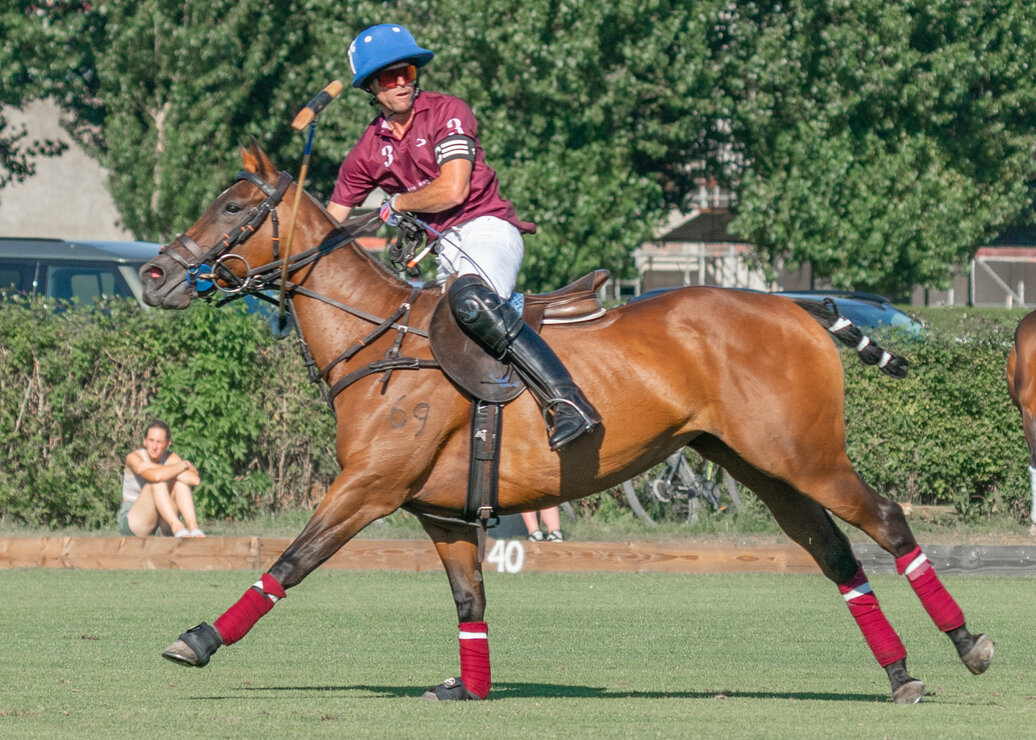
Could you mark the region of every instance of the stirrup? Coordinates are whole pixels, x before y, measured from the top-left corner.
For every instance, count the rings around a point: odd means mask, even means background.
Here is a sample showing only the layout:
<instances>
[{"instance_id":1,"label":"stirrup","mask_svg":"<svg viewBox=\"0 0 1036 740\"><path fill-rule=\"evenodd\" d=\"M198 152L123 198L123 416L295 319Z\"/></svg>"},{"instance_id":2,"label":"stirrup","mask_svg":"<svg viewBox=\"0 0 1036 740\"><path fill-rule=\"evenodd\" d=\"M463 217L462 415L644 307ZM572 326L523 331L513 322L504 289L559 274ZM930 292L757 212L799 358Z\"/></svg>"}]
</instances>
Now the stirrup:
<instances>
[{"instance_id":1,"label":"stirrup","mask_svg":"<svg viewBox=\"0 0 1036 740\"><path fill-rule=\"evenodd\" d=\"M593 431L600 422L600 418L593 407L587 401L587 409L580 408L576 403L568 399L553 399L545 404L544 418L548 432L548 441L551 451L560 451L582 437ZM557 410L560 406L566 409L571 407L575 413L566 412L560 419ZM554 410L553 419L549 421L547 411Z\"/></svg>"},{"instance_id":2,"label":"stirrup","mask_svg":"<svg viewBox=\"0 0 1036 740\"><path fill-rule=\"evenodd\" d=\"M548 415L556 405L564 405L569 407L575 411L583 421L583 433L591 431L595 427L598 422L590 417L576 402L566 398L554 398L548 400L543 404L542 413L545 424L550 430L554 427Z\"/></svg>"}]
</instances>

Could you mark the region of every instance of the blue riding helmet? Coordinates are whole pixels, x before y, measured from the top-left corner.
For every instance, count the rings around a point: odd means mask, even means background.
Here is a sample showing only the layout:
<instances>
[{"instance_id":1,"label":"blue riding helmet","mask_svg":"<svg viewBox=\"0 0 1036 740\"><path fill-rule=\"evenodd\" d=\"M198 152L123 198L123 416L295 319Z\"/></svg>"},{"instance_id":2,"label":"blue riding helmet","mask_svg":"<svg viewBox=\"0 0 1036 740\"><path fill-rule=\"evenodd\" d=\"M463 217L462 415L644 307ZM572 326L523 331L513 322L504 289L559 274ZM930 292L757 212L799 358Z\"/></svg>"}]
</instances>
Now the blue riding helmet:
<instances>
[{"instance_id":1,"label":"blue riding helmet","mask_svg":"<svg viewBox=\"0 0 1036 740\"><path fill-rule=\"evenodd\" d=\"M361 32L351 43L348 50L348 58L354 77L352 84L353 88L362 88L370 77L379 70L394 63L412 59L418 67L422 67L433 58L434 52L419 47L408 30L397 24L379 24L371 27Z\"/></svg>"}]
</instances>

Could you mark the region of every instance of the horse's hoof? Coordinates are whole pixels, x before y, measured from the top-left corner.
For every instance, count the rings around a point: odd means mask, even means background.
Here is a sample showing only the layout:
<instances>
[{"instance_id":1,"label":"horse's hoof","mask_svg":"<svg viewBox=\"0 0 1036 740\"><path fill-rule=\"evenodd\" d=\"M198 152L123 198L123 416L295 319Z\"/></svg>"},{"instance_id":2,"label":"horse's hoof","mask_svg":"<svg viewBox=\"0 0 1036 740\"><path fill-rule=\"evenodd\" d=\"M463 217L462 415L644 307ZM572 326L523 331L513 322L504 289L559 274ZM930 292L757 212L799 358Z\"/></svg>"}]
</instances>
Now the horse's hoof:
<instances>
[{"instance_id":1,"label":"horse's hoof","mask_svg":"<svg viewBox=\"0 0 1036 740\"><path fill-rule=\"evenodd\" d=\"M163 657L173 662L184 665L193 666L197 666L199 662L198 655L182 640L178 639L162 652Z\"/></svg>"},{"instance_id":2,"label":"horse's hoof","mask_svg":"<svg viewBox=\"0 0 1036 740\"><path fill-rule=\"evenodd\" d=\"M913 679L901 685L893 692L893 699L895 703L906 704L915 704L920 702L923 698L925 686L923 682L917 679Z\"/></svg>"},{"instance_id":3,"label":"horse's hoof","mask_svg":"<svg viewBox=\"0 0 1036 740\"><path fill-rule=\"evenodd\" d=\"M986 671L989 666L994 653L994 643L986 634L981 634L976 637L974 644L960 657L965 665L973 674L978 675Z\"/></svg>"},{"instance_id":4,"label":"horse's hoof","mask_svg":"<svg viewBox=\"0 0 1036 740\"><path fill-rule=\"evenodd\" d=\"M203 622L179 636L177 640L162 652L162 656L171 661L179 664L197 667L204 667L208 663L210 658L223 643L221 635L215 628Z\"/></svg>"},{"instance_id":5,"label":"horse's hoof","mask_svg":"<svg viewBox=\"0 0 1036 740\"><path fill-rule=\"evenodd\" d=\"M420 696L421 700L481 700L481 697L469 692L462 682L459 678L447 678L440 684L429 689Z\"/></svg>"}]
</instances>

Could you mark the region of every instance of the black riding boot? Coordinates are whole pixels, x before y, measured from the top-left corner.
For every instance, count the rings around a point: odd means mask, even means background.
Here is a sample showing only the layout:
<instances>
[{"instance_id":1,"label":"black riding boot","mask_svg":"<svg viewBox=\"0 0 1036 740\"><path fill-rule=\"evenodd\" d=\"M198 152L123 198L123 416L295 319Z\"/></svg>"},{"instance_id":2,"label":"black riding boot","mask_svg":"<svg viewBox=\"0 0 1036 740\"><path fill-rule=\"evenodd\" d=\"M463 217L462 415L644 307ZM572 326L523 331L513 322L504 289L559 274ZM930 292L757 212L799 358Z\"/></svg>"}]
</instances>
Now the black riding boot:
<instances>
[{"instance_id":1,"label":"black riding boot","mask_svg":"<svg viewBox=\"0 0 1036 740\"><path fill-rule=\"evenodd\" d=\"M584 434L592 431L601 420L596 410L584 396L556 355L538 334L529 327L510 304L495 293L478 276L468 275L455 280L449 291L449 302L453 314L464 331L495 357L512 363L544 409L544 417L548 426L550 448L557 451Z\"/></svg>"}]
</instances>

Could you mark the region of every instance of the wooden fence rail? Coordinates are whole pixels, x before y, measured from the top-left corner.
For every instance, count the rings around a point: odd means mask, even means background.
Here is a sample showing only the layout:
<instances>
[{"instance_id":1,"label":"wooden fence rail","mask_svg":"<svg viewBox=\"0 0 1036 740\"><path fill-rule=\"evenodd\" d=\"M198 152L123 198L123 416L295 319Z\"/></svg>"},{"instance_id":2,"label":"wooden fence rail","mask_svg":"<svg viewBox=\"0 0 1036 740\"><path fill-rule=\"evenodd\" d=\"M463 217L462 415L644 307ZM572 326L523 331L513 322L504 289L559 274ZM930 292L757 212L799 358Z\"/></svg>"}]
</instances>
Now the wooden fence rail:
<instances>
[{"instance_id":1,"label":"wooden fence rail","mask_svg":"<svg viewBox=\"0 0 1036 740\"><path fill-rule=\"evenodd\" d=\"M532 543L519 540L490 540L485 569L501 572L566 572L693 573L819 573L817 566L802 548L792 543L756 545L738 544L635 542ZM0 537L0 569L33 567L87 569L267 570L290 543L291 538L215 537L200 539L96 537ZM1036 575L1036 545L934 545L925 547L926 554L941 574ZM349 543L321 567L348 570L442 571L442 566L430 542L418 540L357 540ZM892 558L874 544L853 546L867 573L895 573Z\"/></svg>"}]
</instances>

